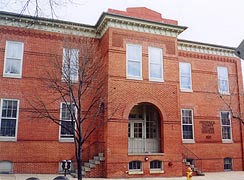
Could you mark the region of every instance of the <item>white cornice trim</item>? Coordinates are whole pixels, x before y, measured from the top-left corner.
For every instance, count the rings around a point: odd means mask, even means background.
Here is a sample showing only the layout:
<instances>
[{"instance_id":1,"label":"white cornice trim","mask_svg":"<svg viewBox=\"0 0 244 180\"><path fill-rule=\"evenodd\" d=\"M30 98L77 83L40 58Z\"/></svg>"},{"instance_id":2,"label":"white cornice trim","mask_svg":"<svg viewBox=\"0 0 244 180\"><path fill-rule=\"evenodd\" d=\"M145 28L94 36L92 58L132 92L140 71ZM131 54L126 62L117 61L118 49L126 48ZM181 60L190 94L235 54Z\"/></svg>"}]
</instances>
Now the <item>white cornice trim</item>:
<instances>
[{"instance_id":1,"label":"white cornice trim","mask_svg":"<svg viewBox=\"0 0 244 180\"><path fill-rule=\"evenodd\" d=\"M102 37L109 27L135 31L140 32L161 35L173 37L177 37L179 34L185 30L185 27L169 25L161 23L139 19L123 16L116 15L105 13L103 13L98 22L97 26L92 26L64 21L47 19L43 18L34 18L30 16L21 16L21 17L16 14L6 13L0 13L0 25L3 25L15 27L19 27L50 32L74 35L78 36L93 37L99 38Z\"/></svg>"},{"instance_id":2,"label":"white cornice trim","mask_svg":"<svg viewBox=\"0 0 244 180\"><path fill-rule=\"evenodd\" d=\"M117 28L122 29L140 32L154 34L161 35L165 36L176 37L182 32L185 30L185 26L184 28L181 27L168 25L166 24L147 21L144 21L132 18L122 17L106 14L103 17L100 24L98 25L97 30L99 32L100 36L104 36L103 35L109 27Z\"/></svg>"},{"instance_id":3,"label":"white cornice trim","mask_svg":"<svg viewBox=\"0 0 244 180\"><path fill-rule=\"evenodd\" d=\"M58 33L74 35L80 36L91 37L95 37L95 28L77 24L73 23L58 22L45 20L36 20L32 18L26 18L4 15L0 14L0 25L7 26L18 27L30 29L45 31Z\"/></svg>"},{"instance_id":4,"label":"white cornice trim","mask_svg":"<svg viewBox=\"0 0 244 180\"><path fill-rule=\"evenodd\" d=\"M187 51L199 53L206 54L216 55L230 57L236 57L234 53L234 49L229 47L220 46L208 44L196 42L180 40L178 40L178 49L183 51Z\"/></svg>"}]
</instances>

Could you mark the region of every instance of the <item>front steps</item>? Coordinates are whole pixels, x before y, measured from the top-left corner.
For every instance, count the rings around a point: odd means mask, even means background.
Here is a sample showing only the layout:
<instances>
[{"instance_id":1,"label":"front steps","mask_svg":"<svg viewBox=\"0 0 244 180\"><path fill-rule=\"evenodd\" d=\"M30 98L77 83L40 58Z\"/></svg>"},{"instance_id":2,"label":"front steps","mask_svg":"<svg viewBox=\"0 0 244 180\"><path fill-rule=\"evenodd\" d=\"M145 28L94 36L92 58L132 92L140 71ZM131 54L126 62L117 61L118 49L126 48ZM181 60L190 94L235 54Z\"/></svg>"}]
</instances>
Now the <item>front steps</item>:
<instances>
[{"instance_id":1,"label":"front steps","mask_svg":"<svg viewBox=\"0 0 244 180\"><path fill-rule=\"evenodd\" d=\"M85 177L102 177L103 175L104 170L103 169L103 161L105 160L104 155L103 153L99 153L98 155L93 157L93 159L91 159L87 162L84 162L82 168L82 176ZM71 173L71 176L76 177L77 177L77 173Z\"/></svg>"},{"instance_id":2,"label":"front steps","mask_svg":"<svg viewBox=\"0 0 244 180\"><path fill-rule=\"evenodd\" d=\"M182 161L186 166L190 166L193 172L198 176L205 176L205 174L201 172L198 168L196 168L194 164L191 164L191 163L186 160L188 159L183 159L183 161Z\"/></svg>"}]
</instances>

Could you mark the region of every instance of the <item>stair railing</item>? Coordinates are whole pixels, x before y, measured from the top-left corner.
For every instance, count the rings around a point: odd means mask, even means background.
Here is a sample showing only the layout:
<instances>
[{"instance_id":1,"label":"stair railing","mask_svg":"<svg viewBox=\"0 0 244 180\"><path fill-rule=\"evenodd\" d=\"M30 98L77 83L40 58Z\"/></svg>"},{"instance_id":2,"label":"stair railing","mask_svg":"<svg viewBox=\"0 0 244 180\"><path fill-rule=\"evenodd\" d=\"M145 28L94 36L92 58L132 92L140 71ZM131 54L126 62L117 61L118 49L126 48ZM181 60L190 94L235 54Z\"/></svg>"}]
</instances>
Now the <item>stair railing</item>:
<instances>
[{"instance_id":1,"label":"stair railing","mask_svg":"<svg viewBox=\"0 0 244 180\"><path fill-rule=\"evenodd\" d=\"M195 172L200 173L202 173L202 159L197 156L194 152L185 146L183 145L182 153L183 157L183 159L192 159L193 161L194 168L198 168L196 169L199 170ZM194 169L192 170L196 171Z\"/></svg>"}]
</instances>

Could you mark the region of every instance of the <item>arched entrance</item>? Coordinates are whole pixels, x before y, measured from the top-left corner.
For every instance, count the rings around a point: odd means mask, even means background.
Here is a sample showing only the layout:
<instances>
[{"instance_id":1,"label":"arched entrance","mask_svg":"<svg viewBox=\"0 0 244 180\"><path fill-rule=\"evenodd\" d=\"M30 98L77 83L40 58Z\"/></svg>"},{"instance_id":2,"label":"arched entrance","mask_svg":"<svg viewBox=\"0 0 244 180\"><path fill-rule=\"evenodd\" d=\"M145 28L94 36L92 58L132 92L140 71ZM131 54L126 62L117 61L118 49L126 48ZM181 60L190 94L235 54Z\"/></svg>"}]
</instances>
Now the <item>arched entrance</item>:
<instances>
[{"instance_id":1,"label":"arched entrance","mask_svg":"<svg viewBox=\"0 0 244 180\"><path fill-rule=\"evenodd\" d=\"M131 153L159 153L160 151L160 115L158 110L154 105L147 103L141 103L139 104L134 106L130 112L129 116L128 127L128 152Z\"/></svg>"}]
</instances>

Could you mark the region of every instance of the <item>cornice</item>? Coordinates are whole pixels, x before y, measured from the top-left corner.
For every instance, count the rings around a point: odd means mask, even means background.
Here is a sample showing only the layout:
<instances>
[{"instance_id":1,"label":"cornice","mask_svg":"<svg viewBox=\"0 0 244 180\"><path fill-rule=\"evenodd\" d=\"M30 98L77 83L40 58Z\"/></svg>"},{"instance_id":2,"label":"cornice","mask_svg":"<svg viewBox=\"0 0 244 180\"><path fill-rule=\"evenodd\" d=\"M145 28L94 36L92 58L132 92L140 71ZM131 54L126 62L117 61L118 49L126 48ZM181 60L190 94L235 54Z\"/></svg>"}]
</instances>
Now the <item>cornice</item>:
<instances>
[{"instance_id":1,"label":"cornice","mask_svg":"<svg viewBox=\"0 0 244 180\"><path fill-rule=\"evenodd\" d=\"M140 32L154 34L166 36L176 37L182 32L186 29L186 27L173 25L156 22L152 21L135 18L107 13L103 13L99 19L96 25L98 33L99 33L101 37L106 31L109 27L117 28L122 29Z\"/></svg>"},{"instance_id":2,"label":"cornice","mask_svg":"<svg viewBox=\"0 0 244 180\"><path fill-rule=\"evenodd\" d=\"M17 27L38 30L57 33L72 35L98 38L102 37L109 27L135 31L154 34L167 36L176 37L182 32L186 29L186 27L167 24L146 20L124 16L108 13L103 13L100 17L96 25L94 26L76 23L66 21L56 20L46 18L42 18L24 15L15 14L15 13L4 12L0 11L0 25L5 26Z\"/></svg>"},{"instance_id":3,"label":"cornice","mask_svg":"<svg viewBox=\"0 0 244 180\"><path fill-rule=\"evenodd\" d=\"M57 33L72 35L90 37L95 37L96 35L96 29L92 26L81 24L63 21L44 18L38 18L30 16L22 15L21 16L17 14L12 13L0 12L0 25L3 26L7 26L14 27L31 29Z\"/></svg>"},{"instance_id":4,"label":"cornice","mask_svg":"<svg viewBox=\"0 0 244 180\"><path fill-rule=\"evenodd\" d=\"M235 48L231 47L222 46L210 44L197 42L184 40L178 40L178 50L180 50L185 51L198 53L212 55L222 56L235 58L238 56L235 56L234 52Z\"/></svg>"}]
</instances>

